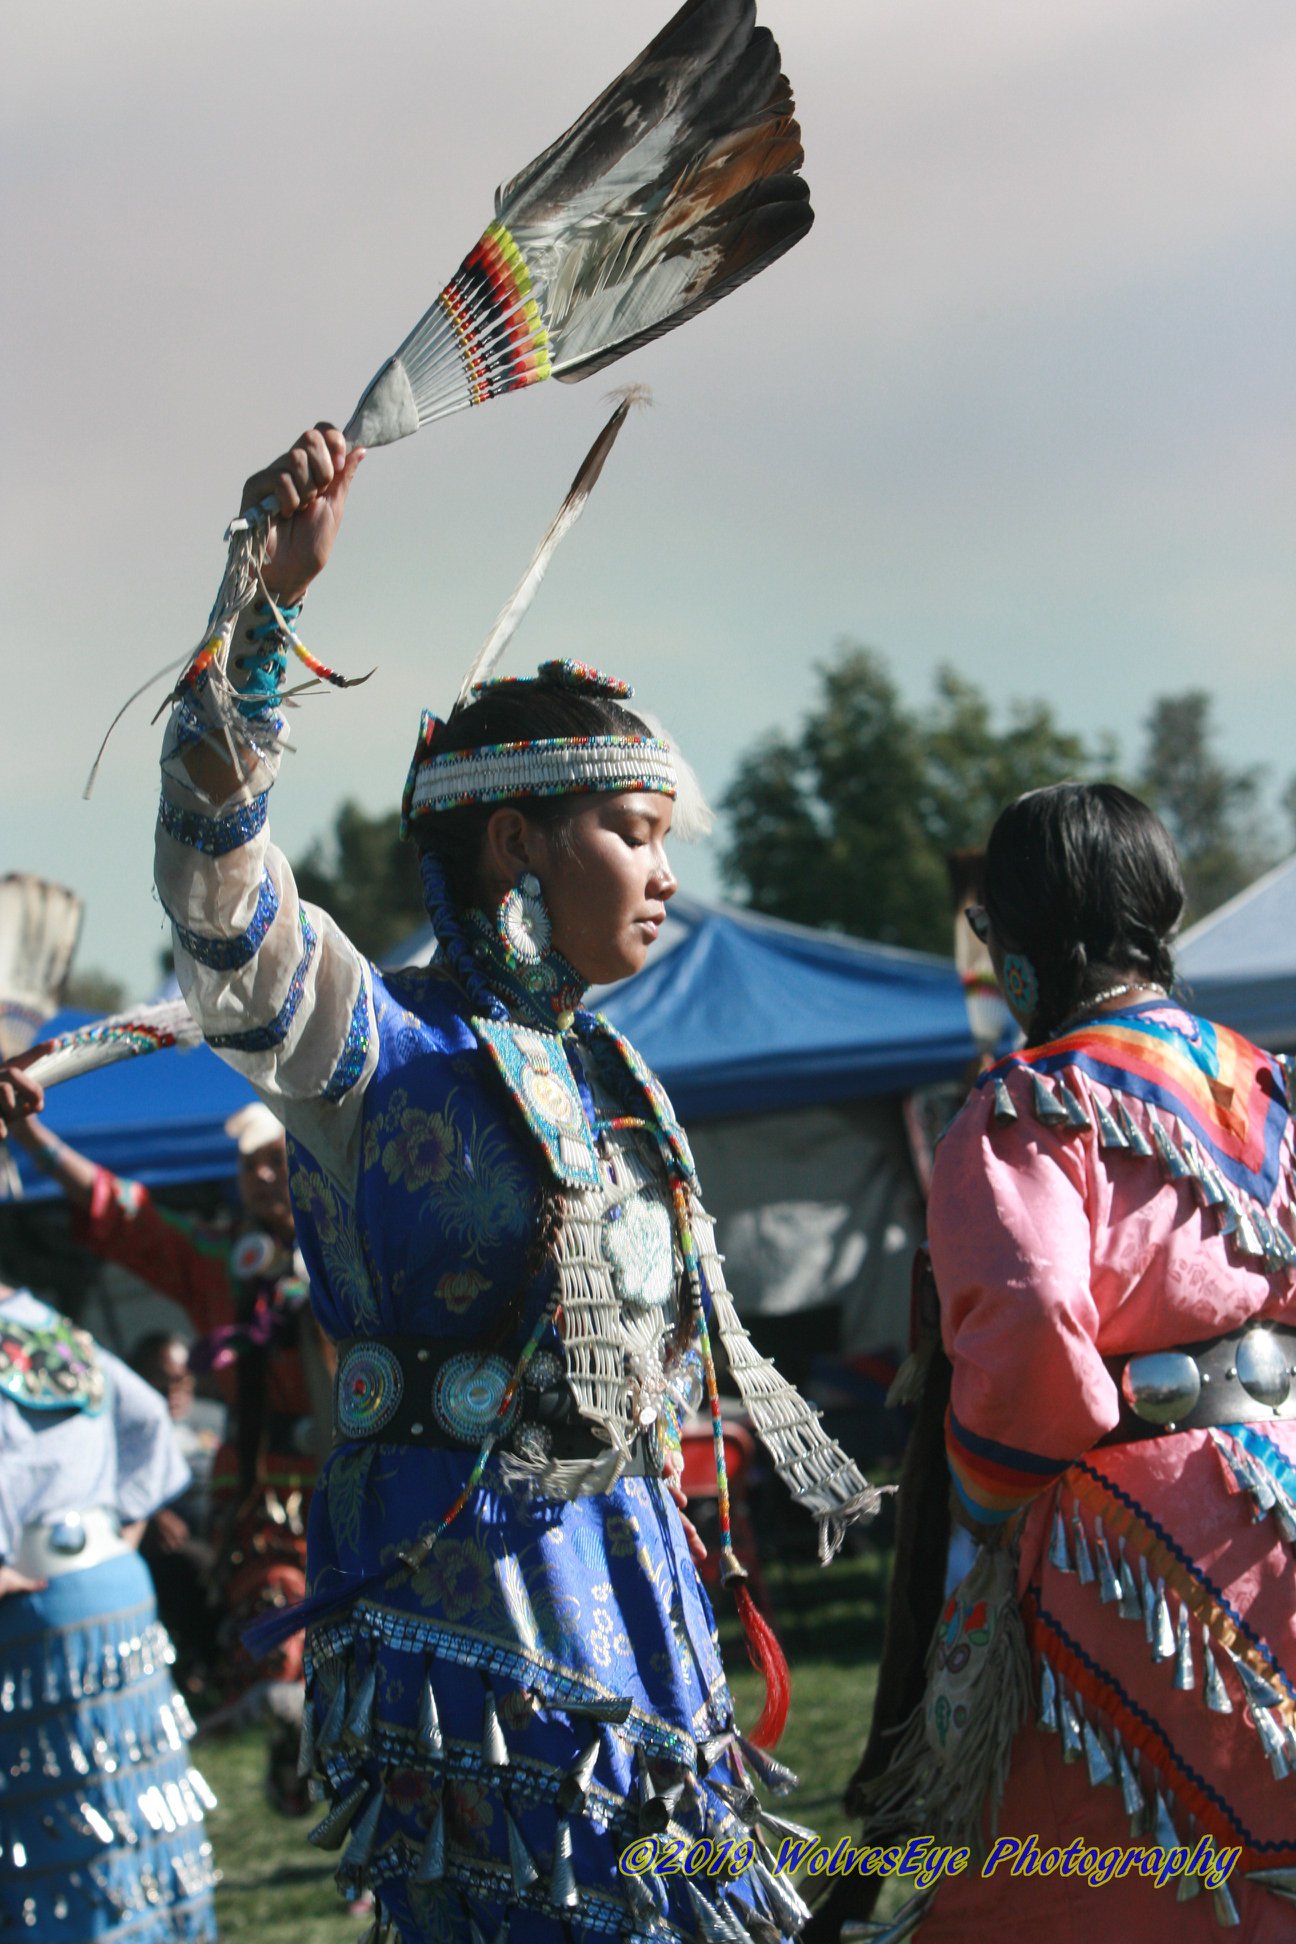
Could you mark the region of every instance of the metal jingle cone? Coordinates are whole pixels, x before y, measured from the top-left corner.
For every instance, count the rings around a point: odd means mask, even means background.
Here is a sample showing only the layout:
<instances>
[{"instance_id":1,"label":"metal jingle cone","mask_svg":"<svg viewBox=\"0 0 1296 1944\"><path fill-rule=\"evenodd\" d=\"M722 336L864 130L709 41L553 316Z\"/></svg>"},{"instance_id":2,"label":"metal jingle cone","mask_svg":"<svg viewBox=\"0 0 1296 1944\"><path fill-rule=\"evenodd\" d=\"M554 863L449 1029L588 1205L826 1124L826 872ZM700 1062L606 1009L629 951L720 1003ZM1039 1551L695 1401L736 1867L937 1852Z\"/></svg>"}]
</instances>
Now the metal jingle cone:
<instances>
[{"instance_id":1,"label":"metal jingle cone","mask_svg":"<svg viewBox=\"0 0 1296 1944\"><path fill-rule=\"evenodd\" d=\"M500 1768L509 1766L510 1760L509 1751L499 1719L497 1706L494 1695L488 1690L484 1700L481 1744L483 1764L488 1768Z\"/></svg>"},{"instance_id":2,"label":"metal jingle cone","mask_svg":"<svg viewBox=\"0 0 1296 1944\"><path fill-rule=\"evenodd\" d=\"M1252 1719L1276 1780L1285 1780L1292 1771L1287 1757L1285 1736L1268 1710L1253 1705L1250 1709Z\"/></svg>"},{"instance_id":3,"label":"metal jingle cone","mask_svg":"<svg viewBox=\"0 0 1296 1944\"><path fill-rule=\"evenodd\" d=\"M1296 1901L1296 1867L1280 1867L1272 1869L1262 1869L1248 1872L1247 1880L1284 1899Z\"/></svg>"},{"instance_id":4,"label":"metal jingle cone","mask_svg":"<svg viewBox=\"0 0 1296 1944\"><path fill-rule=\"evenodd\" d=\"M795 1934L808 1920L810 1913L808 1907L795 1889L789 1877L781 1872L771 1871L762 1859L758 1858L751 1864L751 1872L764 1894L767 1902L785 1931Z\"/></svg>"},{"instance_id":5,"label":"metal jingle cone","mask_svg":"<svg viewBox=\"0 0 1296 1944\"><path fill-rule=\"evenodd\" d=\"M372 1661L360 1679L346 1716L342 1734L343 1742L351 1742L367 1747L372 1733L377 1687L377 1663Z\"/></svg>"},{"instance_id":6,"label":"metal jingle cone","mask_svg":"<svg viewBox=\"0 0 1296 1944\"><path fill-rule=\"evenodd\" d=\"M761 1819L762 1807L754 1791L738 1785L716 1783L711 1785L717 1795L732 1811L742 1825L749 1827Z\"/></svg>"},{"instance_id":7,"label":"metal jingle cone","mask_svg":"<svg viewBox=\"0 0 1296 1944\"><path fill-rule=\"evenodd\" d=\"M580 1898L574 1871L571 1824L565 1818L557 1824L554 1858L549 1888L550 1901L560 1909L573 1910L579 1908Z\"/></svg>"},{"instance_id":8,"label":"metal jingle cone","mask_svg":"<svg viewBox=\"0 0 1296 1944\"><path fill-rule=\"evenodd\" d=\"M1140 1553L1139 1560L1139 1572L1142 1610L1146 1643L1151 1647L1155 1633L1156 1591L1145 1559Z\"/></svg>"},{"instance_id":9,"label":"metal jingle cone","mask_svg":"<svg viewBox=\"0 0 1296 1944\"><path fill-rule=\"evenodd\" d=\"M1152 1832L1154 1844L1169 1851L1181 1846L1172 1820L1167 1803L1160 1788L1154 1790Z\"/></svg>"},{"instance_id":10,"label":"metal jingle cone","mask_svg":"<svg viewBox=\"0 0 1296 1944\"><path fill-rule=\"evenodd\" d=\"M1185 1873L1179 1880L1176 1892L1176 1901L1180 1903L1191 1901L1201 1893L1203 1887L1200 1875Z\"/></svg>"},{"instance_id":11,"label":"metal jingle cone","mask_svg":"<svg viewBox=\"0 0 1296 1944\"><path fill-rule=\"evenodd\" d=\"M587 1798L602 1745L601 1735L596 1733L574 1765L568 1770L559 1786L557 1801L558 1808L565 1813L583 1810Z\"/></svg>"},{"instance_id":12,"label":"metal jingle cone","mask_svg":"<svg viewBox=\"0 0 1296 1944\"><path fill-rule=\"evenodd\" d=\"M1019 1116L1009 1090L1002 1078L996 1078L994 1085L994 1097L993 1114L996 1124L1007 1125L1017 1121Z\"/></svg>"},{"instance_id":13,"label":"metal jingle cone","mask_svg":"<svg viewBox=\"0 0 1296 1944\"><path fill-rule=\"evenodd\" d=\"M1047 1125L1062 1125L1068 1118L1066 1110L1054 1091L1049 1087L1042 1076L1032 1067L1031 1078L1032 1108L1036 1119Z\"/></svg>"},{"instance_id":14,"label":"metal jingle cone","mask_svg":"<svg viewBox=\"0 0 1296 1944\"><path fill-rule=\"evenodd\" d=\"M624 1725L633 1710L633 1702L628 1697L605 1700L581 1701L564 1700L540 1704L548 1708L556 1708L573 1716L580 1716L611 1725Z\"/></svg>"},{"instance_id":15,"label":"metal jingle cone","mask_svg":"<svg viewBox=\"0 0 1296 1944\"><path fill-rule=\"evenodd\" d=\"M1059 1077L1055 1083L1056 1093L1063 1107L1068 1124L1078 1131L1091 1131L1093 1124L1077 1094Z\"/></svg>"},{"instance_id":16,"label":"metal jingle cone","mask_svg":"<svg viewBox=\"0 0 1296 1944\"><path fill-rule=\"evenodd\" d=\"M625 1892L633 1914L637 1918L647 1920L650 1924L657 1916L657 1904L642 1877L637 1874L630 1874L625 1879Z\"/></svg>"},{"instance_id":17,"label":"metal jingle cone","mask_svg":"<svg viewBox=\"0 0 1296 1944\"><path fill-rule=\"evenodd\" d=\"M469 1922L468 1944L487 1944L486 1936L475 1918L470 1917Z\"/></svg>"},{"instance_id":18,"label":"metal jingle cone","mask_svg":"<svg viewBox=\"0 0 1296 1944\"><path fill-rule=\"evenodd\" d=\"M1085 1530L1077 1504L1073 1509L1072 1518L1072 1532L1077 1574L1080 1584L1085 1585L1094 1583L1096 1576Z\"/></svg>"},{"instance_id":19,"label":"metal jingle cone","mask_svg":"<svg viewBox=\"0 0 1296 1944\"><path fill-rule=\"evenodd\" d=\"M1123 1100L1116 1099L1116 1113L1130 1151L1143 1158L1150 1158L1153 1152L1150 1142L1132 1118Z\"/></svg>"},{"instance_id":20,"label":"metal jingle cone","mask_svg":"<svg viewBox=\"0 0 1296 1944\"><path fill-rule=\"evenodd\" d=\"M1067 1547L1065 1522L1060 1502L1055 1507L1051 1530L1048 1556L1050 1564L1061 1573L1069 1574L1074 1571Z\"/></svg>"},{"instance_id":21,"label":"metal jingle cone","mask_svg":"<svg viewBox=\"0 0 1296 1944\"><path fill-rule=\"evenodd\" d=\"M1064 1688L1060 1695L1059 1712L1062 1742L1062 1757L1065 1764L1078 1760L1083 1752L1083 1734L1080 1714L1073 1699Z\"/></svg>"},{"instance_id":22,"label":"metal jingle cone","mask_svg":"<svg viewBox=\"0 0 1296 1944\"><path fill-rule=\"evenodd\" d=\"M340 1864L340 1870L349 1873L357 1872L367 1863L372 1847L378 1820L383 1804L383 1789L380 1785L374 1788L371 1800L354 1822Z\"/></svg>"},{"instance_id":23,"label":"metal jingle cone","mask_svg":"<svg viewBox=\"0 0 1296 1944\"><path fill-rule=\"evenodd\" d=\"M1227 1882L1225 1881L1212 1888L1211 1893L1214 1914L1217 1925L1223 1928L1232 1928L1240 1925L1240 1917Z\"/></svg>"},{"instance_id":24,"label":"metal jingle cone","mask_svg":"<svg viewBox=\"0 0 1296 1944\"><path fill-rule=\"evenodd\" d=\"M212 1811L218 1807L218 1799L205 1778L196 1767L190 1766L187 1771L187 1778L191 1787L205 1810Z\"/></svg>"},{"instance_id":25,"label":"metal jingle cone","mask_svg":"<svg viewBox=\"0 0 1296 1944\"><path fill-rule=\"evenodd\" d=\"M1171 1137L1155 1113L1149 1108L1149 1120L1153 1141L1167 1177L1177 1181L1191 1178L1191 1171L1176 1148Z\"/></svg>"},{"instance_id":26,"label":"metal jingle cone","mask_svg":"<svg viewBox=\"0 0 1296 1944\"><path fill-rule=\"evenodd\" d=\"M444 1742L433 1683L430 1674L425 1678L424 1689L419 1708L417 1731L419 1744L426 1753L438 1761L444 1758Z\"/></svg>"},{"instance_id":27,"label":"metal jingle cone","mask_svg":"<svg viewBox=\"0 0 1296 1944\"><path fill-rule=\"evenodd\" d=\"M506 1832L510 1871L515 1892L520 1898L539 1879L539 1870L511 1813L505 1810Z\"/></svg>"},{"instance_id":28,"label":"metal jingle cone","mask_svg":"<svg viewBox=\"0 0 1296 1944\"><path fill-rule=\"evenodd\" d=\"M1086 1718L1082 1726L1082 1738L1090 1785L1096 1787L1113 1783L1116 1779L1116 1773L1109 1754L1098 1732Z\"/></svg>"},{"instance_id":29,"label":"metal jingle cone","mask_svg":"<svg viewBox=\"0 0 1296 1944\"><path fill-rule=\"evenodd\" d=\"M1118 1543L1118 1557L1119 1615L1121 1619L1137 1623L1142 1621L1142 1606L1133 1570L1126 1555L1125 1540L1123 1536Z\"/></svg>"},{"instance_id":30,"label":"metal jingle cone","mask_svg":"<svg viewBox=\"0 0 1296 1944\"><path fill-rule=\"evenodd\" d=\"M339 1850L368 1792L367 1782L359 1781L343 1796L339 1797L320 1822L309 1832L307 1840L315 1847L324 1850Z\"/></svg>"},{"instance_id":31,"label":"metal jingle cone","mask_svg":"<svg viewBox=\"0 0 1296 1944\"><path fill-rule=\"evenodd\" d=\"M1094 1522L1099 1596L1100 1601L1104 1604L1120 1602L1120 1588L1112 1562L1101 1517L1097 1517Z\"/></svg>"},{"instance_id":32,"label":"metal jingle cone","mask_svg":"<svg viewBox=\"0 0 1296 1944\"><path fill-rule=\"evenodd\" d=\"M1100 1148L1107 1151L1127 1149L1129 1144L1119 1126L1100 1101L1094 1099L1094 1106L1098 1129Z\"/></svg>"},{"instance_id":33,"label":"metal jingle cone","mask_svg":"<svg viewBox=\"0 0 1296 1944\"><path fill-rule=\"evenodd\" d=\"M638 1828L642 1835L663 1833L670 1819L669 1808L662 1804L645 1751L641 1747L638 1752L638 1761L636 1781Z\"/></svg>"},{"instance_id":34,"label":"metal jingle cone","mask_svg":"<svg viewBox=\"0 0 1296 1944\"><path fill-rule=\"evenodd\" d=\"M1180 1603L1176 1632L1176 1644L1173 1688L1180 1692L1192 1692L1195 1687L1195 1674L1191 1638L1191 1615L1186 1604Z\"/></svg>"},{"instance_id":35,"label":"metal jingle cone","mask_svg":"<svg viewBox=\"0 0 1296 1944\"><path fill-rule=\"evenodd\" d=\"M799 1823L762 1808L758 1819L762 1830L771 1832L779 1838L794 1841L807 1841L812 1844L818 1841L817 1832Z\"/></svg>"},{"instance_id":36,"label":"metal jingle cone","mask_svg":"<svg viewBox=\"0 0 1296 1944\"><path fill-rule=\"evenodd\" d=\"M754 1768L760 1780L779 1797L797 1788L799 1778L791 1769L748 1740L745 1735L738 1733L737 1739L745 1760Z\"/></svg>"},{"instance_id":37,"label":"metal jingle cone","mask_svg":"<svg viewBox=\"0 0 1296 1944\"><path fill-rule=\"evenodd\" d=\"M1212 1712L1226 1714L1233 1712L1233 1705L1226 1688L1213 1650L1209 1629L1204 1623L1202 1627L1203 1656L1205 1665L1204 1696L1207 1708Z\"/></svg>"},{"instance_id":38,"label":"metal jingle cone","mask_svg":"<svg viewBox=\"0 0 1296 1944\"><path fill-rule=\"evenodd\" d=\"M420 1850L418 1861L413 1874L413 1880L416 1884L423 1885L441 1881L445 1874L446 1850L446 1822L443 1798L439 1802L427 1835Z\"/></svg>"},{"instance_id":39,"label":"metal jingle cone","mask_svg":"<svg viewBox=\"0 0 1296 1944\"><path fill-rule=\"evenodd\" d=\"M1266 1709L1279 1705L1283 1698L1279 1691L1251 1668L1247 1662L1235 1655L1231 1655L1233 1666L1240 1679L1248 1702L1254 1707Z\"/></svg>"},{"instance_id":40,"label":"metal jingle cone","mask_svg":"<svg viewBox=\"0 0 1296 1944\"><path fill-rule=\"evenodd\" d=\"M1039 1702L1036 1725L1042 1730L1057 1733L1059 1725L1057 1679L1047 1658L1041 1656L1040 1671Z\"/></svg>"},{"instance_id":41,"label":"metal jingle cone","mask_svg":"<svg viewBox=\"0 0 1296 1944\"><path fill-rule=\"evenodd\" d=\"M318 1735L318 1744L321 1749L330 1750L336 1748L341 1740L347 1709L347 1688L346 1669L343 1665L339 1670L336 1685Z\"/></svg>"},{"instance_id":42,"label":"metal jingle cone","mask_svg":"<svg viewBox=\"0 0 1296 1944\"><path fill-rule=\"evenodd\" d=\"M693 1912L695 1925L695 1937L703 1944L732 1944L732 1934L725 1924L719 1910L709 1903L690 1878L685 1878L687 1893Z\"/></svg>"},{"instance_id":43,"label":"metal jingle cone","mask_svg":"<svg viewBox=\"0 0 1296 1944\"><path fill-rule=\"evenodd\" d=\"M1123 1745L1118 1740L1117 1751L1117 1774L1124 1808L1131 1821L1131 1832L1135 1833L1141 1825L1145 1814L1146 1804L1133 1764Z\"/></svg>"},{"instance_id":44,"label":"metal jingle cone","mask_svg":"<svg viewBox=\"0 0 1296 1944\"><path fill-rule=\"evenodd\" d=\"M1175 1639L1166 1596L1164 1580L1158 1578L1154 1613L1151 1655L1153 1662L1158 1664L1173 1657L1175 1649Z\"/></svg>"},{"instance_id":45,"label":"metal jingle cone","mask_svg":"<svg viewBox=\"0 0 1296 1944\"><path fill-rule=\"evenodd\" d=\"M697 1758L698 1774L705 1776L714 1765L730 1750L735 1738L733 1730L725 1730L704 1740L697 1745Z\"/></svg>"},{"instance_id":46,"label":"metal jingle cone","mask_svg":"<svg viewBox=\"0 0 1296 1944\"><path fill-rule=\"evenodd\" d=\"M305 1778L314 1773L316 1765L316 1718L311 1699L308 1694L304 1700L296 1771L299 1778Z\"/></svg>"}]
</instances>

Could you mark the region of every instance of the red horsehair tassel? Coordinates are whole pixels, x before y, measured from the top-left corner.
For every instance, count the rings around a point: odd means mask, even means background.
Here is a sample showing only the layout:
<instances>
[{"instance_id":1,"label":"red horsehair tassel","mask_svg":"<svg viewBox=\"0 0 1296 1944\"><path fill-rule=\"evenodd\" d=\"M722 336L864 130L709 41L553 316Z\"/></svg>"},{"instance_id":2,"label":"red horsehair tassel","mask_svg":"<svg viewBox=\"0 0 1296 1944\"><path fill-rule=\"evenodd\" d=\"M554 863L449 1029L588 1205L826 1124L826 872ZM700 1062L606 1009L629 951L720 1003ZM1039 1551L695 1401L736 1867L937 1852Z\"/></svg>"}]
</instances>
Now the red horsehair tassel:
<instances>
[{"instance_id":1,"label":"red horsehair tassel","mask_svg":"<svg viewBox=\"0 0 1296 1944\"><path fill-rule=\"evenodd\" d=\"M787 1662L773 1630L758 1609L747 1582L747 1573L734 1552L729 1490L718 1388L704 1302L704 1279L691 1227L686 1190L682 1182L674 1181L672 1187L679 1240L695 1301L699 1342L705 1373L715 1455L721 1556L720 1577L732 1596L743 1628L749 1661L765 1682L765 1697L762 1712L749 1738L757 1747L770 1750L777 1746L786 1725L790 1704L790 1677Z\"/></svg>"}]
</instances>

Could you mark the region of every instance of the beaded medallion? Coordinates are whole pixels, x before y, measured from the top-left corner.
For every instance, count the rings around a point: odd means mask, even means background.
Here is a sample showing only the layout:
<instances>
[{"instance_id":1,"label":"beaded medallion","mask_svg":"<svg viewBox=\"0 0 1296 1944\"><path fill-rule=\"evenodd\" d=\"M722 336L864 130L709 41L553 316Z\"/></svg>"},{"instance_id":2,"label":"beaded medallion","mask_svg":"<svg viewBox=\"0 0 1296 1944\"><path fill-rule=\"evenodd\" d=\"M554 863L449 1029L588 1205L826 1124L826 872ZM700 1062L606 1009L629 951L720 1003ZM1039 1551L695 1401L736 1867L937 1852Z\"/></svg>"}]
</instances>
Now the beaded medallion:
<instances>
[{"instance_id":1,"label":"beaded medallion","mask_svg":"<svg viewBox=\"0 0 1296 1944\"><path fill-rule=\"evenodd\" d=\"M598 1155L579 1092L559 1037L519 1025L474 1017L471 1028L492 1059L540 1145L556 1181L567 1187L598 1187L600 1182Z\"/></svg>"},{"instance_id":2,"label":"beaded medallion","mask_svg":"<svg viewBox=\"0 0 1296 1944\"><path fill-rule=\"evenodd\" d=\"M634 1308L666 1307L673 1300L676 1279L671 1219L665 1204L651 1195L642 1195L610 1207L604 1220L601 1237L603 1253L610 1266L620 1300Z\"/></svg>"},{"instance_id":3,"label":"beaded medallion","mask_svg":"<svg viewBox=\"0 0 1296 1944\"><path fill-rule=\"evenodd\" d=\"M512 1365L502 1357L467 1353L450 1358L437 1373L431 1405L438 1424L447 1434L466 1444L479 1443L489 1431L502 1436L511 1426L520 1408L520 1400L515 1396L507 1413L501 1418L500 1407L512 1375Z\"/></svg>"},{"instance_id":4,"label":"beaded medallion","mask_svg":"<svg viewBox=\"0 0 1296 1944\"><path fill-rule=\"evenodd\" d=\"M390 1422L399 1407L404 1390L404 1380L399 1360L391 1350L379 1342L368 1341L347 1351L339 1363L336 1382L336 1414L338 1426L343 1436L357 1438L372 1437Z\"/></svg>"},{"instance_id":5,"label":"beaded medallion","mask_svg":"<svg viewBox=\"0 0 1296 1944\"><path fill-rule=\"evenodd\" d=\"M60 1315L46 1328L31 1327L5 1317L0 1308L0 1392L22 1407L39 1410L79 1409L92 1416L100 1412L105 1404L106 1386L93 1338Z\"/></svg>"}]
</instances>

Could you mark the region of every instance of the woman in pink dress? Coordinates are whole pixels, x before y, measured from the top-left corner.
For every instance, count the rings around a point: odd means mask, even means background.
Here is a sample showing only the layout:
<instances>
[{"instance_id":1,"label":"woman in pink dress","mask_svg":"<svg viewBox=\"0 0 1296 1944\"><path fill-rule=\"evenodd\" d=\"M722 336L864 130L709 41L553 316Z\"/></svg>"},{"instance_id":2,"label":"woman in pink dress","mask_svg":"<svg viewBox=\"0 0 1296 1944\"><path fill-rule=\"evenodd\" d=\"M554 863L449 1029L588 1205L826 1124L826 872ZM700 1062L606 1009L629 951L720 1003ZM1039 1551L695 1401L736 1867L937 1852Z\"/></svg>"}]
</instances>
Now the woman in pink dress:
<instances>
[{"instance_id":1,"label":"woman in pink dress","mask_svg":"<svg viewBox=\"0 0 1296 1944\"><path fill-rule=\"evenodd\" d=\"M961 1812L970 1832L980 1808L986 1854L940 1882L920 1940L1204 1940L1221 1927L1255 1941L1296 1938L1296 1236L1289 1073L1285 1065L1172 1001L1169 943L1183 907L1183 881L1168 833L1148 808L1116 787L1067 784L1021 797L998 819L987 850L984 907L969 910L1028 1042L985 1074L939 1148L929 1207L931 1255L952 1382L944 1434L957 1514L991 1550L1016 1554L1016 1594L1031 1668L1028 1709L1004 1709L1014 1657L1000 1645L997 1679L975 1683L996 1652L991 1560L951 1600L934 1644L922 1727L928 1782L896 1789L897 1771L874 1787L898 1828L902 1796L912 1830L931 1833L933 1758L949 1805L975 1761L978 1722L1005 1721L1006 1785L993 1830L994 1763L982 1761L987 1800Z\"/></svg>"}]
</instances>

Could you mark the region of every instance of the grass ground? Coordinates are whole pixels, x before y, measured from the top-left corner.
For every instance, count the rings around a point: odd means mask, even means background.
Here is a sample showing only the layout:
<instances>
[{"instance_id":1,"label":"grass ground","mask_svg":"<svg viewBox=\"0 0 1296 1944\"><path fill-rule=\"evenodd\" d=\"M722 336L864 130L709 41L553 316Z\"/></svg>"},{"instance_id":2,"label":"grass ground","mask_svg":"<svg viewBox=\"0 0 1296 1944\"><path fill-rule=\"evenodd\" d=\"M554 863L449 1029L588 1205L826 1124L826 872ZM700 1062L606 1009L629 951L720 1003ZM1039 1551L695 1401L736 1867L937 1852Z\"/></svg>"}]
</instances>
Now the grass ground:
<instances>
[{"instance_id":1,"label":"grass ground","mask_svg":"<svg viewBox=\"0 0 1296 1944\"><path fill-rule=\"evenodd\" d=\"M779 1812L810 1825L830 1840L851 1832L840 1804L843 1787L862 1749L875 1686L888 1555L880 1550L864 1550L836 1562L826 1573L811 1563L774 1563L768 1576L780 1634L792 1670L793 1700L789 1725L778 1753L801 1777L798 1790L778 1803ZM304 1840L312 1820L285 1821L267 1807L263 1791L264 1743L258 1732L201 1742L197 1758L221 1800L210 1827L224 1879L216 1896L220 1930L224 1940L256 1939L256 1944L353 1944L365 1926L339 1903L330 1878L335 1859L318 1855ZM745 1665L739 1630L721 1614L722 1640L740 1722L753 1720L760 1708L760 1683Z\"/></svg>"}]
</instances>

